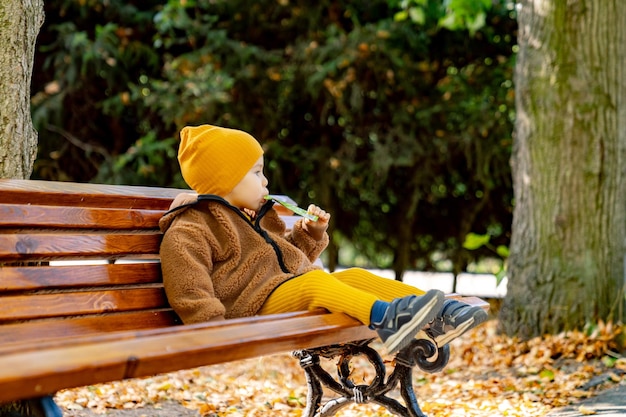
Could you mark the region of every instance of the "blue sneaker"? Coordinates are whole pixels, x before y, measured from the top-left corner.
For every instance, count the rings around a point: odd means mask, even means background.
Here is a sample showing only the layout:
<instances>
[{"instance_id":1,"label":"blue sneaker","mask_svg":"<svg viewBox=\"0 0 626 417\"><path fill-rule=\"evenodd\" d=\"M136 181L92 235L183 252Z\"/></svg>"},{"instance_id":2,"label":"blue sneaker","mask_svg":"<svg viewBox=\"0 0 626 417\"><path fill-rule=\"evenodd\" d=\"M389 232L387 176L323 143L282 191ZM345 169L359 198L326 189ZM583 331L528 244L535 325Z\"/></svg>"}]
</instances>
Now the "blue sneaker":
<instances>
[{"instance_id":1,"label":"blue sneaker","mask_svg":"<svg viewBox=\"0 0 626 417\"><path fill-rule=\"evenodd\" d=\"M423 327L434 319L441 310L443 305L444 297L443 293L438 290L431 290L421 296L412 295L392 300L387 310L383 319L377 323L372 323L372 328L376 329L377 332L388 352L393 353L405 347L413 340L415 336Z\"/></svg>"},{"instance_id":2,"label":"blue sneaker","mask_svg":"<svg viewBox=\"0 0 626 417\"><path fill-rule=\"evenodd\" d=\"M488 316L486 312L480 307L469 305L454 299L446 299L440 312L435 318L426 332L436 342L437 346L441 347L473 328L487 320Z\"/></svg>"}]
</instances>

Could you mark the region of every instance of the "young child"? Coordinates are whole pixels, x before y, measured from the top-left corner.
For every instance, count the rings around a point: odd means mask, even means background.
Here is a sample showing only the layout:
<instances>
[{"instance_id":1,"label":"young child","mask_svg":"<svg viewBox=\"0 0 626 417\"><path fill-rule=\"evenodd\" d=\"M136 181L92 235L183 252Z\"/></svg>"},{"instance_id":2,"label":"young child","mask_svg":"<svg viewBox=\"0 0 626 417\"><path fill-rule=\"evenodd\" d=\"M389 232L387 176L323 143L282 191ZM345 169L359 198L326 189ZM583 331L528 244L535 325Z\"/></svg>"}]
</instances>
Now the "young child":
<instances>
[{"instance_id":1,"label":"young child","mask_svg":"<svg viewBox=\"0 0 626 417\"><path fill-rule=\"evenodd\" d=\"M332 312L342 312L375 329L390 354L407 346L420 330L428 325L427 332L441 346L484 321L487 316L483 310L454 300L445 300L441 291L433 290L426 292L398 281L380 277L362 269L354 268L339 272L328 273L313 263L328 244L327 228L331 215L315 205L310 205L307 211L319 217L317 221L299 219L289 232L270 202L263 198L269 194L268 181L264 175L263 150L257 140L243 131L208 125L182 128L178 157L183 178L197 194L181 194L174 201L170 210L159 222L164 235L160 251L165 291L172 307L185 324L231 318L324 308Z\"/></svg>"}]
</instances>

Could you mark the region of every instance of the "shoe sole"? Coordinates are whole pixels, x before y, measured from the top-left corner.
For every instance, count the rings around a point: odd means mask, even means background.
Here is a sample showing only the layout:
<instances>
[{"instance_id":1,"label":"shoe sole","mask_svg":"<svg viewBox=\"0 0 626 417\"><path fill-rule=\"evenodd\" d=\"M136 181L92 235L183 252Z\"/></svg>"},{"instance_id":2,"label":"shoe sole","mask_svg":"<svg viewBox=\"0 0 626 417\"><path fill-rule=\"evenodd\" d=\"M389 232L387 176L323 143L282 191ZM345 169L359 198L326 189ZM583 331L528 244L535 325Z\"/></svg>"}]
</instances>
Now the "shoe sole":
<instances>
[{"instance_id":1,"label":"shoe sole","mask_svg":"<svg viewBox=\"0 0 626 417\"><path fill-rule=\"evenodd\" d=\"M444 298L442 293L432 293L432 298L427 303L419 312L420 314L413 316L410 321L403 326L395 333L389 336L383 344L389 353L393 353L403 348L413 340L416 335L424 326L435 318L443 306Z\"/></svg>"},{"instance_id":2,"label":"shoe sole","mask_svg":"<svg viewBox=\"0 0 626 417\"><path fill-rule=\"evenodd\" d=\"M441 347L463 334L467 331L475 327L487 320L487 314L481 314L479 313L474 315L459 326L439 336L434 339L437 345Z\"/></svg>"}]
</instances>

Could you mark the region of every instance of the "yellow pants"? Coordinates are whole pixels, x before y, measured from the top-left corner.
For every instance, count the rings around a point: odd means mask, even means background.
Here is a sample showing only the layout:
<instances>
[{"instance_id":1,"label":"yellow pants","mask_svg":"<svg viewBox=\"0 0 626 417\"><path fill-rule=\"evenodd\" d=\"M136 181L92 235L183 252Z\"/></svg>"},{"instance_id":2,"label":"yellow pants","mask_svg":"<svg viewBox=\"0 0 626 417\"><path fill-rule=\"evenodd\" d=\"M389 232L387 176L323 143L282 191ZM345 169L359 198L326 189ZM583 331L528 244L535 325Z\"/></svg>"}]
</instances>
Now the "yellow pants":
<instances>
[{"instance_id":1,"label":"yellow pants","mask_svg":"<svg viewBox=\"0 0 626 417\"><path fill-rule=\"evenodd\" d=\"M370 315L374 302L378 300L389 302L394 299L413 294L422 295L424 291L398 281L381 277L359 268L353 268L342 271L330 273L320 270L315 270L292 279L278 286L265 302L260 312L261 315L325 308L331 312L340 312L350 315L368 326L370 323Z\"/></svg>"}]
</instances>

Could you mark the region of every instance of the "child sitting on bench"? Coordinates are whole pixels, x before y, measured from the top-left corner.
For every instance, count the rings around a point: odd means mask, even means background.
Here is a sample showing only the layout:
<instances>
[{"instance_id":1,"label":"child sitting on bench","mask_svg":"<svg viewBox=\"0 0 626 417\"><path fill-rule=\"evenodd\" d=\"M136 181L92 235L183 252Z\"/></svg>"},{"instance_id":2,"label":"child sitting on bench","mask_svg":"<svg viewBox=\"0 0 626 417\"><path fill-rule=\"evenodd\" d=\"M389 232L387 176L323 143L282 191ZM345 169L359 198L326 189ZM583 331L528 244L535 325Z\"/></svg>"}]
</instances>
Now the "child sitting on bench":
<instances>
[{"instance_id":1,"label":"child sitting on bench","mask_svg":"<svg viewBox=\"0 0 626 417\"><path fill-rule=\"evenodd\" d=\"M487 314L481 308L453 300L445 300L442 291L432 290L426 292L398 281L377 276L363 269L353 268L344 271L328 273L313 263L330 241L326 231L331 215L315 205L308 206L308 212L319 217L316 221L305 218L298 220L289 232L273 207L274 202L265 200L269 193L268 181L264 174L264 151L257 140L243 131L208 125L182 128L178 158L184 180L197 194L182 194L175 199L170 210L159 222L164 235L160 251L165 291L170 304L185 324L231 318L324 308L332 312L342 312L375 329L389 353L403 349L424 328L440 347L487 319Z\"/></svg>"}]
</instances>

